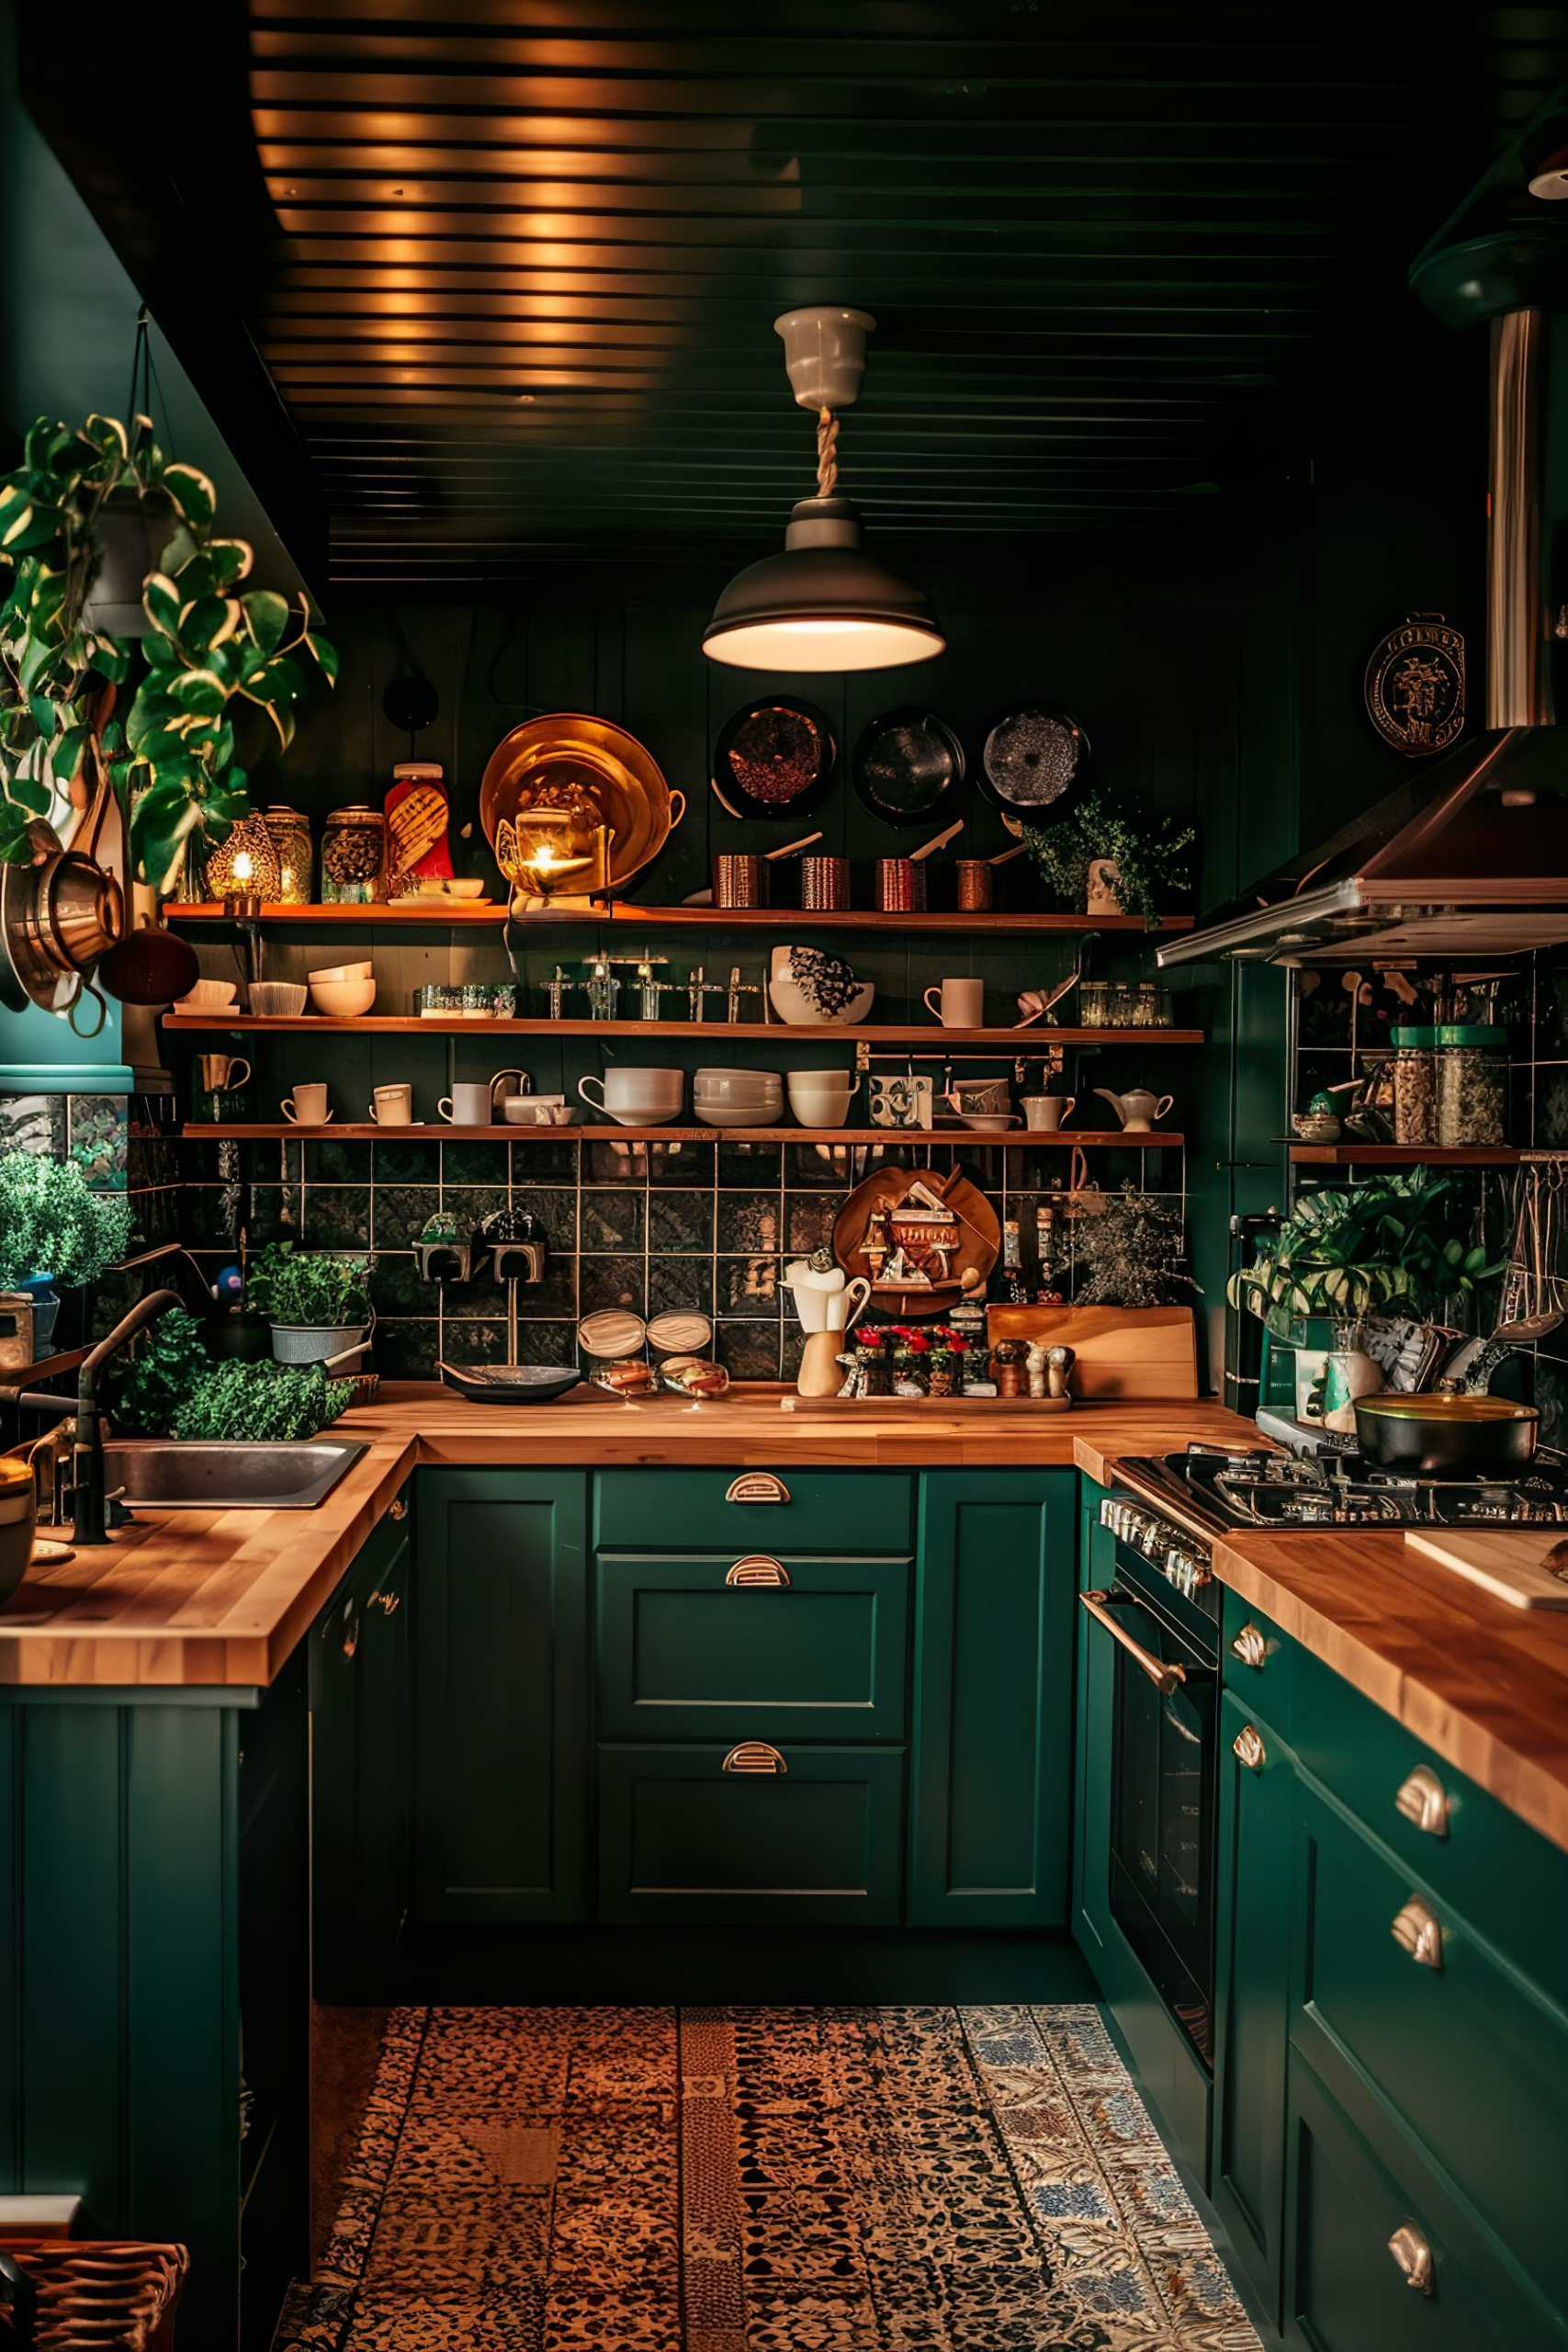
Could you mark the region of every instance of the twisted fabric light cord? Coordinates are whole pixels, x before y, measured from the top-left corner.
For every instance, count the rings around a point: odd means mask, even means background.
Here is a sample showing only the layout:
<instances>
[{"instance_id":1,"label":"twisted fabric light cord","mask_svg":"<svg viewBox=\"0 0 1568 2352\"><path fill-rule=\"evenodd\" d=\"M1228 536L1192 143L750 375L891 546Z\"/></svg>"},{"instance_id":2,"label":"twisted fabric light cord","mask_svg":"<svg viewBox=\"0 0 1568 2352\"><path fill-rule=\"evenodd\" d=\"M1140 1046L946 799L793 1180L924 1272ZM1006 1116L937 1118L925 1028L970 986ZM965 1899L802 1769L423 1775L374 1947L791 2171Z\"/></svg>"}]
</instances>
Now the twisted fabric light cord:
<instances>
[{"instance_id":1,"label":"twisted fabric light cord","mask_svg":"<svg viewBox=\"0 0 1568 2352\"><path fill-rule=\"evenodd\" d=\"M838 475L836 448L840 428L840 421L825 405L819 412L817 429L818 458L818 494L820 499L832 496Z\"/></svg>"}]
</instances>

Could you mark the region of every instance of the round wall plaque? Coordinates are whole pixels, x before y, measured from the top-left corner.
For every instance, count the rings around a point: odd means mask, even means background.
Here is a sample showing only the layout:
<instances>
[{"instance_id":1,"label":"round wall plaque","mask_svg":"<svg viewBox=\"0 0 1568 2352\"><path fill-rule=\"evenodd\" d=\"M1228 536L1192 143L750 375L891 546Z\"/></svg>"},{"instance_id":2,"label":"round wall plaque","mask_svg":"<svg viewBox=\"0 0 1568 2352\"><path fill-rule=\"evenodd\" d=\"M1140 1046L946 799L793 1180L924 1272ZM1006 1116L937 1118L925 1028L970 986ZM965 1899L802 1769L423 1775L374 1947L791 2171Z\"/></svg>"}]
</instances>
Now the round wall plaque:
<instances>
[{"instance_id":1,"label":"round wall plaque","mask_svg":"<svg viewBox=\"0 0 1568 2352\"><path fill-rule=\"evenodd\" d=\"M1442 614L1413 615L1381 639L1369 660L1365 678L1365 698L1370 718L1384 740L1408 756L1423 756L1447 749L1461 735L1465 717L1465 656L1463 633L1447 624Z\"/></svg>"}]
</instances>

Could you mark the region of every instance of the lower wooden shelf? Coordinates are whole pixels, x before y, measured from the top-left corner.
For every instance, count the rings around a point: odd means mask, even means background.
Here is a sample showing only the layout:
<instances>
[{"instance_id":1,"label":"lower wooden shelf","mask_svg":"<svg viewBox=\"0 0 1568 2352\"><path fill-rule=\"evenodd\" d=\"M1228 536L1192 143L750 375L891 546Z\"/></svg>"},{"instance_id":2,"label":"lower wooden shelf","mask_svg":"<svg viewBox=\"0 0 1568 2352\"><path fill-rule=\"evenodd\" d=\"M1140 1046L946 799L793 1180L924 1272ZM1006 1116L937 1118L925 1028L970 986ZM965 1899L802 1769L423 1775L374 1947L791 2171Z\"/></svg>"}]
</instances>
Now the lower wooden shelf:
<instances>
[{"instance_id":1,"label":"lower wooden shelf","mask_svg":"<svg viewBox=\"0 0 1568 2352\"><path fill-rule=\"evenodd\" d=\"M1292 1142L1287 1148L1291 1164L1346 1167L1356 1165L1377 1166L1513 1167L1526 1155L1517 1147L1447 1147L1360 1143L1352 1140L1331 1143Z\"/></svg>"},{"instance_id":2,"label":"lower wooden shelf","mask_svg":"<svg viewBox=\"0 0 1568 2352\"><path fill-rule=\"evenodd\" d=\"M404 1140L465 1142L502 1140L525 1144L549 1142L761 1142L856 1147L928 1145L964 1149L1032 1147L1072 1148L1121 1148L1147 1149L1182 1147L1185 1135L1167 1131L1012 1130L1002 1134L949 1128L931 1129L879 1127L812 1129L796 1126L730 1126L579 1125L570 1126L494 1125L411 1123L406 1125L329 1122L324 1124L186 1122L181 1130L184 1138L200 1140Z\"/></svg>"},{"instance_id":3,"label":"lower wooden shelf","mask_svg":"<svg viewBox=\"0 0 1568 2352\"><path fill-rule=\"evenodd\" d=\"M261 1016L229 1012L163 1015L164 1029L177 1032L254 1032L385 1035L487 1035L616 1039L728 1040L812 1050L829 1045L888 1045L945 1049L978 1046L1030 1061L1064 1046L1194 1046L1205 1042L1202 1030L1170 1027L1072 1027L1040 1024L962 1029L927 1021L907 1023L787 1023L780 1022L600 1021L367 1014L347 1019L314 1014Z\"/></svg>"}]
</instances>

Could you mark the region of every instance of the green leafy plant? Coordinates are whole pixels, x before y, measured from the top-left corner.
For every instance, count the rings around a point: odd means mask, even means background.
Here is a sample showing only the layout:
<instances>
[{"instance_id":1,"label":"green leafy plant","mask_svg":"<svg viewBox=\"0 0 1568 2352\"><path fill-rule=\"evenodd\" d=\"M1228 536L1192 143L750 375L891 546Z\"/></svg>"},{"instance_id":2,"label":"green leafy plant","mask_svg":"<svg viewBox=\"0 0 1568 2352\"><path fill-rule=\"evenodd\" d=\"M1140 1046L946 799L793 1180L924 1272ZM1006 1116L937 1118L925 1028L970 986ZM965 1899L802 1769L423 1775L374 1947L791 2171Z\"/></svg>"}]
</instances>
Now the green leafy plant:
<instances>
[{"instance_id":1,"label":"green leafy plant","mask_svg":"<svg viewBox=\"0 0 1568 2352\"><path fill-rule=\"evenodd\" d=\"M1196 839L1195 830L1165 818L1138 820L1124 804L1113 805L1091 791L1084 794L1069 813L1046 825L1023 824L1023 838L1035 868L1052 892L1080 910L1085 904L1089 866L1095 860L1109 859L1117 865L1116 896L1127 911L1143 913L1149 929L1158 926L1161 899L1183 894L1190 887L1190 869L1185 854Z\"/></svg>"},{"instance_id":2,"label":"green leafy plant","mask_svg":"<svg viewBox=\"0 0 1568 2352\"><path fill-rule=\"evenodd\" d=\"M176 1410L207 1363L200 1323L183 1307L168 1308L137 1336L130 1351L112 1357L105 1372L105 1407L113 1430L123 1437L154 1437L169 1435Z\"/></svg>"},{"instance_id":3,"label":"green leafy plant","mask_svg":"<svg viewBox=\"0 0 1568 2352\"><path fill-rule=\"evenodd\" d=\"M69 1287L93 1281L126 1254L133 1220L124 1193L96 1191L89 1186L81 1154L61 1159L14 1150L0 1158L0 1287L10 1287L40 1272Z\"/></svg>"},{"instance_id":4,"label":"green leafy plant","mask_svg":"<svg viewBox=\"0 0 1568 2352\"><path fill-rule=\"evenodd\" d=\"M291 1243L268 1244L251 1260L246 1273L245 1298L248 1308L283 1325L342 1327L363 1323L370 1313L367 1282L371 1261L367 1257L321 1252L296 1252Z\"/></svg>"},{"instance_id":5,"label":"green leafy plant","mask_svg":"<svg viewBox=\"0 0 1568 2352\"><path fill-rule=\"evenodd\" d=\"M131 850L138 875L159 888L172 888L192 834L217 845L249 806L246 771L236 762L236 706L264 709L287 750L312 664L332 683L338 673L335 650L310 624L310 611L265 588L231 594L250 573L254 552L245 541L218 536L214 485L197 468L166 460L144 415L130 424L93 415L78 432L40 418L27 434L21 467L0 481L0 582L7 589L0 612L0 860L21 863L28 856L28 824L49 814L73 776L102 760L130 814ZM114 688L130 674L131 645L91 628L85 610L101 554L99 529L110 500L171 516L171 533L141 598L150 627L141 644L145 668L124 726L107 718Z\"/></svg>"},{"instance_id":6,"label":"green leafy plant","mask_svg":"<svg viewBox=\"0 0 1568 2352\"><path fill-rule=\"evenodd\" d=\"M1324 1190L1303 1195L1266 1256L1231 1278L1227 1295L1265 1321L1276 1337L1288 1340L1300 1318L1324 1317L1348 1322L1388 1306L1421 1318L1438 1315L1450 1296L1464 1296L1502 1270L1471 1237L1473 1209L1457 1181L1418 1167L1364 1181L1349 1191Z\"/></svg>"},{"instance_id":7,"label":"green leafy plant","mask_svg":"<svg viewBox=\"0 0 1568 2352\"><path fill-rule=\"evenodd\" d=\"M1076 1247L1080 1271L1074 1295L1075 1305L1111 1305L1143 1309L1168 1303L1180 1292L1198 1291L1201 1286L1177 1264L1184 1247L1183 1223L1179 1212L1158 1197L1140 1193L1129 1179L1118 1193L1109 1195L1100 1215L1084 1216L1077 1222Z\"/></svg>"},{"instance_id":8,"label":"green leafy plant","mask_svg":"<svg viewBox=\"0 0 1568 2352\"><path fill-rule=\"evenodd\" d=\"M171 1431L175 1440L233 1442L295 1441L310 1439L335 1420L347 1407L356 1384L352 1380L329 1380L320 1367L288 1368L231 1359L215 1366L197 1382L175 1413Z\"/></svg>"}]
</instances>

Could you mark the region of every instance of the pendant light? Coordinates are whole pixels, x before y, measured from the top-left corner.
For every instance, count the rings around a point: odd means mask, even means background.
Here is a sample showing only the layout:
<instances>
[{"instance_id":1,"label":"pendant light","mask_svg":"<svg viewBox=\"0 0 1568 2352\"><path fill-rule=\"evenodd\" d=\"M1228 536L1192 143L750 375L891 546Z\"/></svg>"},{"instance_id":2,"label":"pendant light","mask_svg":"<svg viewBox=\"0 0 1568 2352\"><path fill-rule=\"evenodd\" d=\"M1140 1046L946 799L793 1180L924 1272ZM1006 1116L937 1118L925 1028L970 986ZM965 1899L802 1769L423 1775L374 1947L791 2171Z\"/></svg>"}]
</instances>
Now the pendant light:
<instances>
[{"instance_id":1,"label":"pendant light","mask_svg":"<svg viewBox=\"0 0 1568 2352\"><path fill-rule=\"evenodd\" d=\"M784 549L742 570L721 593L704 636L703 650L710 659L739 667L782 672L831 672L883 669L930 659L944 650L945 641L927 594L865 548L858 510L848 498L836 494L838 411L853 403L864 375L865 336L875 328L874 319L863 311L835 306L795 311L775 320L795 401L818 416L818 494L795 503L786 528Z\"/></svg>"}]
</instances>

